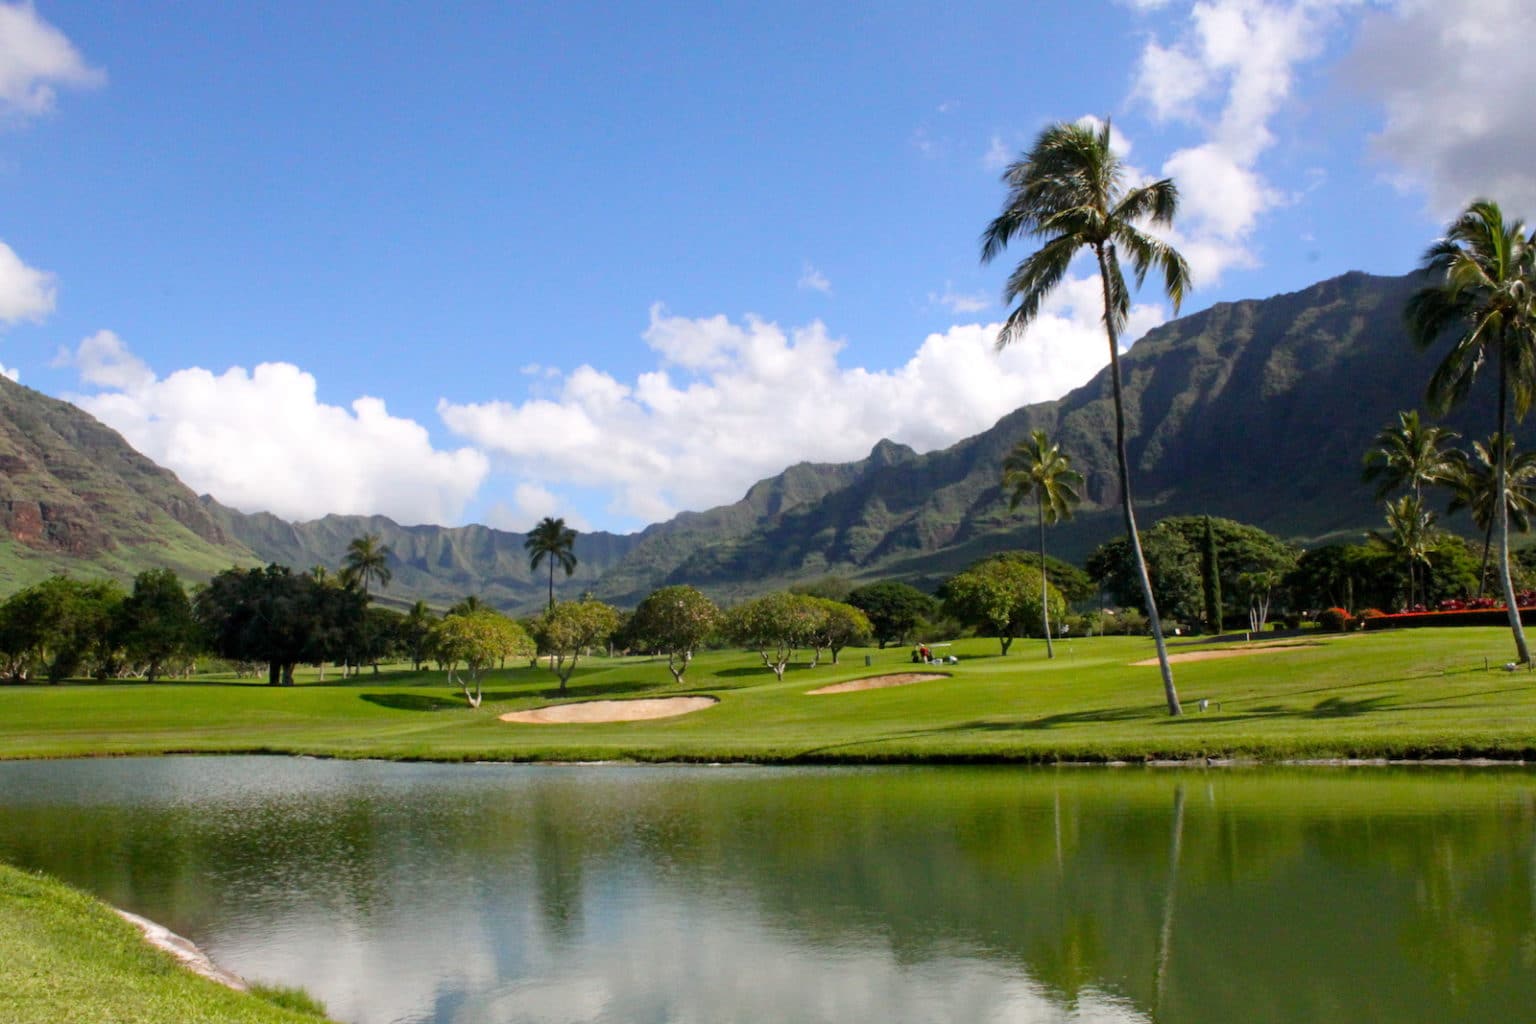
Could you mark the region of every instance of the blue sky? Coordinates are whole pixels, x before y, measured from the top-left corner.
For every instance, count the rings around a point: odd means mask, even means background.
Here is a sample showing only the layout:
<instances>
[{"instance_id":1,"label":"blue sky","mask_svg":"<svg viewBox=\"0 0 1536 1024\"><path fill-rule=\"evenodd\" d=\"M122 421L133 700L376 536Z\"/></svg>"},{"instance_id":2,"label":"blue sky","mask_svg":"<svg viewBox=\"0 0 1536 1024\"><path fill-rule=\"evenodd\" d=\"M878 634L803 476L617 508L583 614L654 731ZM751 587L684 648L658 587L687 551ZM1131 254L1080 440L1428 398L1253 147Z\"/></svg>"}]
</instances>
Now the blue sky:
<instances>
[{"instance_id":1,"label":"blue sky","mask_svg":"<svg viewBox=\"0 0 1536 1024\"><path fill-rule=\"evenodd\" d=\"M632 530L682 510L727 502L792 462L859 459L882 436L928 451L982 430L1018 404L1060 396L1108 362L1089 267L1065 286L1030 336L1001 356L992 353L1003 278L1024 247L983 268L975 240L1004 197L998 174L1048 122L1109 115L1135 169L1178 180L1185 200L1173 238L1195 265L1198 286L1184 309L1288 291L1351 269L1404 273L1460 204L1489 193L1515 214L1536 213L1536 132L1528 116L1536 7L1520 0L1139 0L1046 4L362 4L0 3L0 368L29 386L80 403L194 488L237 506L303 520L330 512L380 512L404 522L482 522L518 530L551 513L586 529ZM1133 336L1171 315L1151 290L1137 298Z\"/></svg>"}]
</instances>

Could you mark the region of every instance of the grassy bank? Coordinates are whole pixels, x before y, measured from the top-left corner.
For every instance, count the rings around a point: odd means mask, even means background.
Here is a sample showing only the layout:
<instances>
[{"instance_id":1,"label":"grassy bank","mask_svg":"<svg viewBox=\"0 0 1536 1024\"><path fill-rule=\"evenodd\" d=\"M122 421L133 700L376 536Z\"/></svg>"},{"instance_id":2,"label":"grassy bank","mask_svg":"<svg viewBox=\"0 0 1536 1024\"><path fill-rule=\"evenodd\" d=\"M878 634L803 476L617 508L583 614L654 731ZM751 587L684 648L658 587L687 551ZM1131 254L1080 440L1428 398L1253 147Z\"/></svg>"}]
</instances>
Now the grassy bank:
<instances>
[{"instance_id":1,"label":"grassy bank","mask_svg":"<svg viewBox=\"0 0 1536 1024\"><path fill-rule=\"evenodd\" d=\"M267 997L237 992L193 974L145 942L140 932L97 900L63 884L0 864L0 1015L9 1024L93 1024L161 1024L168 1021L195 1021L210 1024L317 1024L328 1019L292 1006L294 994L279 989Z\"/></svg>"},{"instance_id":2,"label":"grassy bank","mask_svg":"<svg viewBox=\"0 0 1536 1024\"><path fill-rule=\"evenodd\" d=\"M807 696L805 691L833 682L913 669L906 650L845 650L841 666L797 664L778 682L753 654L726 652L699 655L682 687L675 686L661 661L643 658L586 660L562 699L549 671L523 666L492 674L484 707L472 712L438 673L394 672L280 688L227 678L170 683L0 687L0 758L193 752L259 752L439 760L666 760L790 762L1136 760L1149 758L1536 757L1536 674L1501 670L1512 649L1506 629L1464 628L1317 636L1292 647L1175 665L1176 678L1188 714L1172 720L1164 710L1156 667L1134 664L1154 654L1145 638L1090 638L1057 644L1058 658L1047 661L1042 643L1019 641L1004 658L993 641L962 641L950 649L962 657L942 681L827 696ZM715 695L718 705L683 717L641 722L579 725L515 725L498 721L497 714L568 700L663 696L682 693Z\"/></svg>"}]
</instances>

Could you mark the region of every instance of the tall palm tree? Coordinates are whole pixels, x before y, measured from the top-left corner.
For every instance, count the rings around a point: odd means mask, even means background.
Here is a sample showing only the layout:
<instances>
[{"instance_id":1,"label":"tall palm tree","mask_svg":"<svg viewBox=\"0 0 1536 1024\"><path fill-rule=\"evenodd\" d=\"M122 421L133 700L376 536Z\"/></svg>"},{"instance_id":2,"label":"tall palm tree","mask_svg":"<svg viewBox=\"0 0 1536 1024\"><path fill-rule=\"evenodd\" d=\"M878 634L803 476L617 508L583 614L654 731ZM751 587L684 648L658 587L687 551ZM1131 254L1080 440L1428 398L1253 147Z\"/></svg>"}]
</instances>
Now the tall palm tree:
<instances>
[{"instance_id":1,"label":"tall palm tree","mask_svg":"<svg viewBox=\"0 0 1536 1024\"><path fill-rule=\"evenodd\" d=\"M566 526L563 518L545 517L526 537L524 547L530 554L530 571L536 571L547 559L549 570L549 607L554 608L553 589L554 571L557 564L563 569L568 578L573 573L578 561L573 552L576 532Z\"/></svg>"},{"instance_id":2,"label":"tall palm tree","mask_svg":"<svg viewBox=\"0 0 1536 1024\"><path fill-rule=\"evenodd\" d=\"M1493 435L1486 443L1474 440L1472 455L1458 449L1450 452L1452 467L1447 483L1453 495L1447 510L1452 513L1465 509L1469 511L1475 524L1484 531L1484 555L1479 580L1479 596L1483 596L1492 549L1492 532L1497 519L1495 514L1498 435ZM1506 502L1510 525L1522 534L1530 530L1532 517L1536 514L1536 451L1517 451L1512 437L1505 440L1504 463L1506 470Z\"/></svg>"},{"instance_id":3,"label":"tall palm tree","mask_svg":"<svg viewBox=\"0 0 1536 1024\"><path fill-rule=\"evenodd\" d=\"M1419 585L1418 566L1423 565L1427 570L1436 539L1435 514L1424 507L1422 500L1413 495L1405 495L1386 505L1387 532L1371 531L1370 537L1383 547L1405 561L1408 569L1408 582L1406 607L1413 608L1416 592L1427 598L1426 588Z\"/></svg>"},{"instance_id":4,"label":"tall palm tree","mask_svg":"<svg viewBox=\"0 0 1536 1024\"><path fill-rule=\"evenodd\" d=\"M1036 500L1039 527L1042 615L1048 658L1054 657L1049 615L1048 584L1046 569L1045 527L1071 518L1073 506L1081 501L1076 489L1083 481L1082 475L1071 468L1071 458L1061 451L1059 445L1051 443L1045 430L1031 431L1030 440L1017 443L1003 463L1003 487L1011 492L1010 509L1015 511L1020 503L1033 494Z\"/></svg>"},{"instance_id":5,"label":"tall palm tree","mask_svg":"<svg viewBox=\"0 0 1536 1024\"><path fill-rule=\"evenodd\" d=\"M1445 428L1423 424L1417 410L1398 412L1398 425L1383 429L1374 440L1375 447L1364 457L1363 479L1377 483L1376 498L1381 499L1400 487L1408 487L1416 498L1422 500L1424 486L1449 482L1454 470L1455 453L1445 446L1460 436Z\"/></svg>"},{"instance_id":6,"label":"tall palm tree","mask_svg":"<svg viewBox=\"0 0 1536 1024\"><path fill-rule=\"evenodd\" d=\"M1507 436L1510 398L1517 418L1523 418L1536 394L1536 249L1522 221L1506 222L1497 203L1478 199L1449 226L1445 237L1430 247L1423 258L1424 269L1438 278L1436 283L1415 293L1404 312L1411 335L1418 347L1429 347L1448 335L1452 343L1429 381L1428 398L1433 407L1444 409L1465 399L1482 364L1491 355L1497 367L1496 435ZM1532 659L1523 629L1509 568L1508 470L1505 445L1498 445L1495 454L1495 511L1499 548L1499 576L1519 662L1528 665Z\"/></svg>"},{"instance_id":7,"label":"tall palm tree","mask_svg":"<svg viewBox=\"0 0 1536 1024\"><path fill-rule=\"evenodd\" d=\"M381 538L374 534L365 534L352 540L348 546L343 565L342 578L344 582L359 585L365 596L369 593L370 582L376 582L381 589L386 589L393 577L388 562L394 553L390 547L381 543Z\"/></svg>"},{"instance_id":8,"label":"tall palm tree","mask_svg":"<svg viewBox=\"0 0 1536 1024\"><path fill-rule=\"evenodd\" d=\"M1000 348L1017 339L1037 316L1047 295L1064 279L1075 256L1086 247L1096 260L1101 282L1116 423L1116 449L1123 517L1157 651L1170 715L1182 714L1136 525L1131 494L1119 354L1119 336L1129 312L1129 294L1118 254L1123 248L1133 267L1138 287L1154 267L1162 273L1164 291L1176 312L1189 285L1189 268L1183 257L1166 243L1146 233L1139 224L1170 225L1177 208L1177 187L1169 178L1129 189L1124 164L1111 148L1110 124L1057 124L1045 129L1025 156L1008 167L1002 177L1010 190L1002 211L981 235L982 262L989 263L1020 235L1042 238L1041 247L1017 265L1006 282L1004 301L1015 306L996 339Z\"/></svg>"}]
</instances>

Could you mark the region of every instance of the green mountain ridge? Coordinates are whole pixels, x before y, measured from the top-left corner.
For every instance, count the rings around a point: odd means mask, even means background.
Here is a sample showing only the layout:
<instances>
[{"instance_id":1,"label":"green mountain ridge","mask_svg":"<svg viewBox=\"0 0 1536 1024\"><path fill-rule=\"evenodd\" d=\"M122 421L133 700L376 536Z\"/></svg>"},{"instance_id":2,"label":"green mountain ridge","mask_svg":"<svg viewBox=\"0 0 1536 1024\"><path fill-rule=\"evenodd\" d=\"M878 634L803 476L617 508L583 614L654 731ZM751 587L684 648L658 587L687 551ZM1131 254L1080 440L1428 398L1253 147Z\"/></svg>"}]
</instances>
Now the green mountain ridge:
<instances>
[{"instance_id":1,"label":"green mountain ridge","mask_svg":"<svg viewBox=\"0 0 1536 1024\"><path fill-rule=\"evenodd\" d=\"M1352 273L1274 298L1220 304L1152 330L1122 357L1135 497L1143 529L1165 515L1209 513L1248 522L1294 541L1351 536L1379 523L1380 511L1360 477L1361 458L1376 433L1402 409L1418 407L1436 354L1415 352L1401 323L1401 309L1421 279ZM585 593L628 606L664 584L687 582L727 600L831 573L862 581L890 577L930 586L983 554L1035 545L1033 510L1010 513L998 479L1005 455L1034 428L1046 429L1084 475L1084 504L1072 521L1051 529L1051 552L1079 562L1101 541L1122 532L1113 447L1113 409L1107 369L1059 400L1024 406L977 435L928 454L883 440L863 460L837 464L800 463L755 484L738 502L676 516L634 534L579 534L575 576L557 576L557 594ZM0 592L58 568L120 576L159 563L200 579L232 563L278 562L298 568L340 566L350 539L371 532L394 550L393 582L382 598L396 604L421 598L441 607L471 593L506 609L531 610L543 604L547 577L529 572L523 534L481 526L403 526L383 516L334 515L295 524L266 513L245 514L191 494L174 476L131 450L118 435L68 404L0 379L0 526ZM1445 422L1468 438L1488 435L1492 395L1487 389Z\"/></svg>"}]
</instances>

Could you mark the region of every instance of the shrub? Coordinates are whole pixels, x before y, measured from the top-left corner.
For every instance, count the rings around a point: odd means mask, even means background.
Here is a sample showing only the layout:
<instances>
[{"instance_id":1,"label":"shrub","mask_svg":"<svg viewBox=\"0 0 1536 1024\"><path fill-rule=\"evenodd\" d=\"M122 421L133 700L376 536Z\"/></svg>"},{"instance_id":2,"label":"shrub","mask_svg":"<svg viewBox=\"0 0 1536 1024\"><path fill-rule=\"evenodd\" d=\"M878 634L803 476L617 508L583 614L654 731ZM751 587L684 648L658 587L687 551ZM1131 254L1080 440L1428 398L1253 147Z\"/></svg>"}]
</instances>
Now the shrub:
<instances>
[{"instance_id":1,"label":"shrub","mask_svg":"<svg viewBox=\"0 0 1536 1024\"><path fill-rule=\"evenodd\" d=\"M1357 618L1364 620L1384 617L1386 613L1376 608L1368 608L1359 612Z\"/></svg>"},{"instance_id":2,"label":"shrub","mask_svg":"<svg viewBox=\"0 0 1536 1024\"><path fill-rule=\"evenodd\" d=\"M1322 629L1332 632L1343 632L1351 628L1352 618L1348 611L1342 608L1335 607L1326 609L1319 613L1317 619Z\"/></svg>"}]
</instances>

